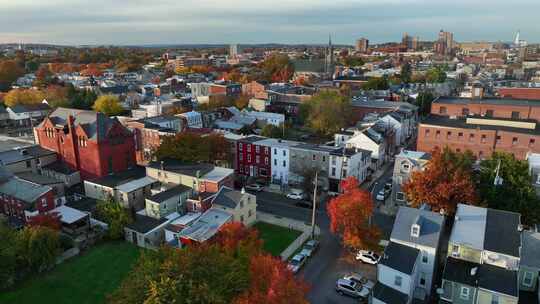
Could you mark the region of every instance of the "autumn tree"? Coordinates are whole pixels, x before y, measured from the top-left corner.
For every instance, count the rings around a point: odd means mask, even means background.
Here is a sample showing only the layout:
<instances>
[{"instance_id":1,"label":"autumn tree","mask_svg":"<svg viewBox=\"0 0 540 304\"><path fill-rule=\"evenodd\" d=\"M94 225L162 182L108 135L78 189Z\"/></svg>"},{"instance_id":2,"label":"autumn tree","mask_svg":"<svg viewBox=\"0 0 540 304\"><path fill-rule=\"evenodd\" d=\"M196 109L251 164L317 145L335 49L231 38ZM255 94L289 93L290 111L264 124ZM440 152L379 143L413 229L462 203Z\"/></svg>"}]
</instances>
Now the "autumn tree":
<instances>
[{"instance_id":1,"label":"autumn tree","mask_svg":"<svg viewBox=\"0 0 540 304\"><path fill-rule=\"evenodd\" d=\"M286 128L281 123L280 126L276 126L272 124L267 124L262 128L261 132L261 136L265 136L266 137L284 139L287 132Z\"/></svg>"},{"instance_id":2,"label":"autumn tree","mask_svg":"<svg viewBox=\"0 0 540 304\"><path fill-rule=\"evenodd\" d=\"M478 204L478 198L472 174L472 168L473 156L471 152L462 153L454 152L446 147L443 151L437 148L432 152L430 160L423 171L416 171L411 174L409 181L405 183L402 187L408 202L414 207L418 207L423 204L429 205L433 211L437 212L441 211L448 215L453 216L458 203L473 204Z\"/></svg>"},{"instance_id":3,"label":"autumn tree","mask_svg":"<svg viewBox=\"0 0 540 304\"><path fill-rule=\"evenodd\" d=\"M439 67L429 69L426 73L426 81L430 83L442 83L446 81L447 76L443 69Z\"/></svg>"},{"instance_id":4,"label":"autumn tree","mask_svg":"<svg viewBox=\"0 0 540 304\"><path fill-rule=\"evenodd\" d=\"M249 96L245 95L242 94L235 99L234 103L235 107L236 107L241 110L245 108L249 105Z\"/></svg>"},{"instance_id":5,"label":"autumn tree","mask_svg":"<svg viewBox=\"0 0 540 304\"><path fill-rule=\"evenodd\" d=\"M36 79L33 84L34 85L39 87L44 86L45 86L51 82L53 77L53 73L50 70L48 65L44 64L42 64L35 73Z\"/></svg>"},{"instance_id":6,"label":"autumn tree","mask_svg":"<svg viewBox=\"0 0 540 304\"><path fill-rule=\"evenodd\" d=\"M199 134L188 132L184 132L173 136L164 137L162 143L155 153L156 158L160 160L167 159L176 159L186 163L201 162L215 163L217 161L229 160L229 156L230 152L228 148L229 146L224 137L220 134L212 134L203 136Z\"/></svg>"},{"instance_id":7,"label":"autumn tree","mask_svg":"<svg viewBox=\"0 0 540 304\"><path fill-rule=\"evenodd\" d=\"M99 201L96 207L96 218L108 224L107 237L114 240L123 238L124 232L124 227L133 221L132 215L130 211L121 205L117 202L113 200L107 201Z\"/></svg>"},{"instance_id":8,"label":"autumn tree","mask_svg":"<svg viewBox=\"0 0 540 304\"><path fill-rule=\"evenodd\" d=\"M362 85L362 89L367 90L386 90L390 87L389 86L387 77L371 77L367 82Z\"/></svg>"},{"instance_id":9,"label":"autumn tree","mask_svg":"<svg viewBox=\"0 0 540 304\"><path fill-rule=\"evenodd\" d=\"M37 227L35 226L43 227L47 227L56 231L60 231L61 227L60 214L57 212L52 212L48 213L43 213L29 218L28 223L29 227Z\"/></svg>"},{"instance_id":10,"label":"autumn tree","mask_svg":"<svg viewBox=\"0 0 540 304\"><path fill-rule=\"evenodd\" d=\"M535 190L531 183L532 178L529 172L529 166L527 161L516 159L513 154L501 152L494 152L490 158L481 162L480 179L480 183L479 187L482 200L490 208L505 210L520 213L522 216L523 223L531 225L540 222L540 200L537 198ZM497 173L502 182L494 183Z\"/></svg>"},{"instance_id":11,"label":"autumn tree","mask_svg":"<svg viewBox=\"0 0 540 304\"><path fill-rule=\"evenodd\" d=\"M46 96L42 91L34 89L11 89L4 97L4 104L9 107L12 107L16 105L25 105L36 104L41 103Z\"/></svg>"},{"instance_id":12,"label":"autumn tree","mask_svg":"<svg viewBox=\"0 0 540 304\"><path fill-rule=\"evenodd\" d=\"M61 250L60 241L58 232L47 227L37 226L32 227L25 227L17 236L17 253L23 267L38 272L48 269L55 265L57 256L58 256Z\"/></svg>"},{"instance_id":13,"label":"autumn tree","mask_svg":"<svg viewBox=\"0 0 540 304\"><path fill-rule=\"evenodd\" d=\"M12 83L14 82L20 77L24 75L24 69L14 60L5 60L0 62L0 91L6 91L10 88Z\"/></svg>"},{"instance_id":14,"label":"autumn tree","mask_svg":"<svg viewBox=\"0 0 540 304\"><path fill-rule=\"evenodd\" d=\"M327 211L330 218L330 228L332 232L340 235L345 246L355 249L376 248L379 242L380 234L378 229L370 225L370 220L373 214L374 206L370 193L364 190L360 189L357 178L349 177L341 182L341 188L342 194L330 200L327 206Z\"/></svg>"},{"instance_id":15,"label":"autumn tree","mask_svg":"<svg viewBox=\"0 0 540 304\"><path fill-rule=\"evenodd\" d=\"M99 96L92 107L95 111L104 113L108 116L115 116L120 114L126 110L122 106L118 97L113 95L103 95Z\"/></svg>"},{"instance_id":16,"label":"autumn tree","mask_svg":"<svg viewBox=\"0 0 540 304\"><path fill-rule=\"evenodd\" d=\"M350 99L347 98L334 91L322 91L311 98L310 100L303 103L304 110L307 115L306 122L309 127L319 134L324 135L332 135L348 125L349 119L351 116L351 106Z\"/></svg>"},{"instance_id":17,"label":"autumn tree","mask_svg":"<svg viewBox=\"0 0 540 304\"><path fill-rule=\"evenodd\" d=\"M263 62L261 65L262 70L264 71L266 80L273 82L287 82L291 79L294 74L294 66L287 55L283 54L273 54L265 60Z\"/></svg>"}]
</instances>

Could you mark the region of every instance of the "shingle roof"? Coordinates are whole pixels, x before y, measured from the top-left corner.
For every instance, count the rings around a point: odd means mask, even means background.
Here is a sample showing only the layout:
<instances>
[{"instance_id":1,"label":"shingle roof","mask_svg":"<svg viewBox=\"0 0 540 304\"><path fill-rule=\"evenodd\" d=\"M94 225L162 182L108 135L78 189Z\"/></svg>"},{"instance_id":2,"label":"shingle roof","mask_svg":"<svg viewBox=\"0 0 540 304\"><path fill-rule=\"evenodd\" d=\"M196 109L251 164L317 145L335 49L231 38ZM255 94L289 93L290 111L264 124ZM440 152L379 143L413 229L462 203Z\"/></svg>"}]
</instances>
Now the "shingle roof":
<instances>
[{"instance_id":1,"label":"shingle roof","mask_svg":"<svg viewBox=\"0 0 540 304\"><path fill-rule=\"evenodd\" d=\"M160 203L173 197L179 195L183 193L192 191L192 188L189 187L184 185L178 185L176 186L171 188L164 191L158 193L154 195L147 199L153 202Z\"/></svg>"},{"instance_id":2,"label":"shingle roof","mask_svg":"<svg viewBox=\"0 0 540 304\"><path fill-rule=\"evenodd\" d=\"M46 193L53 190L50 186L46 186L38 185L34 183L20 179L16 177L12 177L7 181L0 184L0 193L6 194L12 197L14 197L26 203L28 208L34 206L28 205L33 203L40 197Z\"/></svg>"},{"instance_id":3,"label":"shingle roof","mask_svg":"<svg viewBox=\"0 0 540 304\"><path fill-rule=\"evenodd\" d=\"M447 258L442 278L446 280L475 287L476 287L477 283L478 270L479 264L474 263L467 261L451 257Z\"/></svg>"},{"instance_id":4,"label":"shingle roof","mask_svg":"<svg viewBox=\"0 0 540 304\"><path fill-rule=\"evenodd\" d=\"M395 289L389 287L379 282L378 282L373 286L372 296L377 299L385 303L392 304L404 304L408 303L408 295L401 292Z\"/></svg>"},{"instance_id":5,"label":"shingle roof","mask_svg":"<svg viewBox=\"0 0 540 304\"><path fill-rule=\"evenodd\" d=\"M490 251L510 255L515 257L519 257L519 252L521 244L521 238L519 230L520 220L520 214L501 210L487 209L487 218L485 232L484 249Z\"/></svg>"},{"instance_id":6,"label":"shingle roof","mask_svg":"<svg viewBox=\"0 0 540 304\"><path fill-rule=\"evenodd\" d=\"M213 199L212 204L222 205L223 206L234 209L236 207L243 197L246 194L239 191L234 190L227 187L222 187L215 198Z\"/></svg>"},{"instance_id":7,"label":"shingle roof","mask_svg":"<svg viewBox=\"0 0 540 304\"><path fill-rule=\"evenodd\" d=\"M119 185L127 183L135 180L140 179L146 176L145 168L138 166L133 167L133 168L117 173L105 176L100 178L88 180L88 182L108 187L113 188Z\"/></svg>"},{"instance_id":8,"label":"shingle roof","mask_svg":"<svg viewBox=\"0 0 540 304\"><path fill-rule=\"evenodd\" d=\"M391 236L391 240L396 240L428 246L434 248L438 247L440 237L444 222L444 217L436 213L429 211L406 207L400 207L395 221ZM411 226L417 223L420 227L420 233L419 237L411 237Z\"/></svg>"},{"instance_id":9,"label":"shingle roof","mask_svg":"<svg viewBox=\"0 0 540 304\"><path fill-rule=\"evenodd\" d=\"M385 249L384 253L379 262L381 264L406 274L411 274L413 270L418 256L420 252L418 249L407 246L393 242L390 242L388 246Z\"/></svg>"},{"instance_id":10,"label":"shingle roof","mask_svg":"<svg viewBox=\"0 0 540 304\"><path fill-rule=\"evenodd\" d=\"M524 106L531 106L536 107L540 106L540 101L536 100L515 99L509 98L492 98L476 99L453 97L441 97L434 101L434 103L447 104L482 104L501 105Z\"/></svg>"},{"instance_id":11,"label":"shingle roof","mask_svg":"<svg viewBox=\"0 0 540 304\"><path fill-rule=\"evenodd\" d=\"M42 103L37 103L39 104L17 105L9 108L15 113L22 113L36 111L47 111L51 109L48 104Z\"/></svg>"},{"instance_id":12,"label":"shingle roof","mask_svg":"<svg viewBox=\"0 0 540 304\"><path fill-rule=\"evenodd\" d=\"M135 231L140 233L145 234L167 221L168 220L163 218L161 219L156 219L148 216L137 214L136 214L133 222L125 226L128 228Z\"/></svg>"},{"instance_id":13,"label":"shingle roof","mask_svg":"<svg viewBox=\"0 0 540 304\"><path fill-rule=\"evenodd\" d=\"M148 166L155 169L161 169L161 165L163 164L163 170L181 174L195 177L199 172L199 177L201 177L212 171L214 169L214 165L205 163L195 164L187 164L177 160L167 159L160 162L151 162Z\"/></svg>"},{"instance_id":14,"label":"shingle roof","mask_svg":"<svg viewBox=\"0 0 540 304\"><path fill-rule=\"evenodd\" d=\"M15 163L32 159L45 156L50 155L56 154L56 152L49 150L45 149L38 145L34 145L26 147L14 149L2 152L0 152L0 162L4 165Z\"/></svg>"},{"instance_id":15,"label":"shingle roof","mask_svg":"<svg viewBox=\"0 0 540 304\"><path fill-rule=\"evenodd\" d=\"M522 246L520 262L520 266L527 266L531 267L540 268L540 233L536 232L524 231L522 234Z\"/></svg>"}]
</instances>

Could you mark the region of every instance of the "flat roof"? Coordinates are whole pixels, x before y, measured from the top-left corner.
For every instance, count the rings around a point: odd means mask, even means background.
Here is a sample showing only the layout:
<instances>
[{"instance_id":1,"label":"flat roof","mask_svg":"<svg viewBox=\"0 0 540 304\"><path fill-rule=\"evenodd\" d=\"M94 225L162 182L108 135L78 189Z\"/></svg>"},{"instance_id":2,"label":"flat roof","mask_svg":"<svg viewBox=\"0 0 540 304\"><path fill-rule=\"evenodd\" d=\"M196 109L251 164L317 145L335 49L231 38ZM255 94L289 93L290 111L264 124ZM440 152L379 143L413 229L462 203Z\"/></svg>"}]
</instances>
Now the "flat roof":
<instances>
[{"instance_id":1,"label":"flat roof","mask_svg":"<svg viewBox=\"0 0 540 304\"><path fill-rule=\"evenodd\" d=\"M122 184L116 187L116 189L122 192L127 193L128 193L141 188L152 184L157 182L157 180L147 176L141 178L129 181L129 182Z\"/></svg>"},{"instance_id":2,"label":"flat roof","mask_svg":"<svg viewBox=\"0 0 540 304\"><path fill-rule=\"evenodd\" d=\"M56 152L49 150L45 149L38 145L33 145L31 146L22 147L9 150L0 153L0 161L3 165L7 165L40 157L57 154ZM24 146L24 144L19 145Z\"/></svg>"},{"instance_id":3,"label":"flat roof","mask_svg":"<svg viewBox=\"0 0 540 304\"><path fill-rule=\"evenodd\" d=\"M183 238L187 238L199 242L203 242L209 239L215 235L221 227L223 225L231 219L232 215L222 210L216 209L211 208L202 215L191 225L187 227L181 231L179 237Z\"/></svg>"},{"instance_id":4,"label":"flat roof","mask_svg":"<svg viewBox=\"0 0 540 304\"><path fill-rule=\"evenodd\" d=\"M520 254L521 238L521 233L519 232L520 220L520 214L503 210L487 209L487 219L484 244L484 249L493 252L505 254L519 258Z\"/></svg>"},{"instance_id":5,"label":"flat roof","mask_svg":"<svg viewBox=\"0 0 540 304\"><path fill-rule=\"evenodd\" d=\"M502 105L525 106L531 106L535 107L540 106L540 101L536 100L517 99L507 98L496 98L492 97L480 99L476 99L455 97L441 97L437 99L432 103L447 104L460 104L464 105L469 104L475 104L498 105Z\"/></svg>"},{"instance_id":6,"label":"flat roof","mask_svg":"<svg viewBox=\"0 0 540 304\"><path fill-rule=\"evenodd\" d=\"M520 266L527 266L536 268L540 268L540 232L523 231L522 236L522 246L520 262Z\"/></svg>"},{"instance_id":7,"label":"flat roof","mask_svg":"<svg viewBox=\"0 0 540 304\"><path fill-rule=\"evenodd\" d=\"M487 216L487 209L485 208L462 204L458 204L454 223L449 241L456 244L463 244L474 249L483 250L483 247L485 235L485 231Z\"/></svg>"},{"instance_id":8,"label":"flat roof","mask_svg":"<svg viewBox=\"0 0 540 304\"><path fill-rule=\"evenodd\" d=\"M178 185L176 186L168 189L151 196L148 200L153 202L160 203L173 197L192 190L193 189L189 187L184 185Z\"/></svg>"},{"instance_id":9,"label":"flat roof","mask_svg":"<svg viewBox=\"0 0 540 304\"><path fill-rule=\"evenodd\" d=\"M425 118L420 122L420 125L429 125L449 127L453 128L470 129L474 129L479 131L484 130L497 130L520 133L536 135L540 135L540 124L537 123L535 128L531 129L515 127L508 126L494 125L479 124L467 123L467 118L452 118L444 116L436 115L431 114ZM486 119L498 121L511 120L500 118L484 118L483 119ZM520 122L532 122L528 121L520 120ZM478 119L482 119L481 117L472 117Z\"/></svg>"},{"instance_id":10,"label":"flat roof","mask_svg":"<svg viewBox=\"0 0 540 304\"><path fill-rule=\"evenodd\" d=\"M99 178L85 181L99 185L105 186L111 188L115 188L115 187L129 182L135 180L145 177L146 173L144 167L136 166L135 167L118 173L116 173Z\"/></svg>"},{"instance_id":11,"label":"flat roof","mask_svg":"<svg viewBox=\"0 0 540 304\"><path fill-rule=\"evenodd\" d=\"M76 209L63 205L52 210L52 212L57 212L61 216L60 219L61 222L67 224L71 224L76 222L86 217L88 217L88 213L82 212Z\"/></svg>"},{"instance_id":12,"label":"flat roof","mask_svg":"<svg viewBox=\"0 0 540 304\"><path fill-rule=\"evenodd\" d=\"M234 173L234 169L231 169L223 167L214 167L211 171L205 174L202 178L202 179L210 181L218 182L231 175Z\"/></svg>"}]
</instances>

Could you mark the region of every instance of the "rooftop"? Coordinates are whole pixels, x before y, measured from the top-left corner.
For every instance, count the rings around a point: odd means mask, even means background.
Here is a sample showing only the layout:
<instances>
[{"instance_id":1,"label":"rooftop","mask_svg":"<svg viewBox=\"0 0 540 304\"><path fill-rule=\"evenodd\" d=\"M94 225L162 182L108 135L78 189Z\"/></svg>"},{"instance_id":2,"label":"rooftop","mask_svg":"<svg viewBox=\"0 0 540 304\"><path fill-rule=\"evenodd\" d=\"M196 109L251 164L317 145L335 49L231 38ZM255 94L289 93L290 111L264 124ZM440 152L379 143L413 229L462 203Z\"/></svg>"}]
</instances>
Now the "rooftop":
<instances>
[{"instance_id":1,"label":"rooftop","mask_svg":"<svg viewBox=\"0 0 540 304\"><path fill-rule=\"evenodd\" d=\"M89 180L87 181L89 182L111 188L114 188L120 185L128 183L132 181L140 179L146 176L146 173L144 167L136 166L132 168L118 173L116 173L100 178Z\"/></svg>"},{"instance_id":2,"label":"rooftop","mask_svg":"<svg viewBox=\"0 0 540 304\"><path fill-rule=\"evenodd\" d=\"M400 207L394 223L394 227L392 231L391 238L392 241L397 240L409 243L417 244L434 248L438 248L439 242L444 224L444 217L436 213L430 211L406 207ZM411 228L413 224L418 224L420 227L419 237L411 237Z\"/></svg>"},{"instance_id":3,"label":"rooftop","mask_svg":"<svg viewBox=\"0 0 540 304\"><path fill-rule=\"evenodd\" d=\"M522 246L520 262L520 266L527 266L536 268L540 268L540 233L538 232L523 231L522 236Z\"/></svg>"},{"instance_id":4,"label":"rooftop","mask_svg":"<svg viewBox=\"0 0 540 304\"><path fill-rule=\"evenodd\" d=\"M521 233L519 232L520 220L520 214L501 210L489 209L487 211L487 219L484 244L484 249L493 252L501 253L517 257L521 256L519 253L521 244Z\"/></svg>"},{"instance_id":5,"label":"rooftop","mask_svg":"<svg viewBox=\"0 0 540 304\"><path fill-rule=\"evenodd\" d=\"M160 169L163 165L163 170L180 174L195 177L198 175L200 178L213 170L215 166L211 164L203 163L187 164L177 160L167 159L160 162L151 162L148 167L156 169Z\"/></svg>"},{"instance_id":6,"label":"rooftop","mask_svg":"<svg viewBox=\"0 0 540 304\"><path fill-rule=\"evenodd\" d=\"M243 197L250 194L243 193L239 191L234 190L227 187L222 187L214 199L213 198L212 204L215 204L224 206L228 208L232 208L232 209L236 208L237 204L241 201Z\"/></svg>"},{"instance_id":7,"label":"rooftop","mask_svg":"<svg viewBox=\"0 0 540 304\"><path fill-rule=\"evenodd\" d=\"M540 106L540 101L536 100L517 99L507 98L490 98L476 99L453 97L441 97L434 101L434 103L447 104L460 104L464 105L469 104L477 104L500 105L525 106L534 106L532 107Z\"/></svg>"},{"instance_id":8,"label":"rooftop","mask_svg":"<svg viewBox=\"0 0 540 304\"><path fill-rule=\"evenodd\" d=\"M154 195L147 199L153 202L160 203L165 201L171 198L186 192L191 192L192 190L193 189L184 185L178 185L176 186L171 188L164 191L158 193Z\"/></svg>"},{"instance_id":9,"label":"rooftop","mask_svg":"<svg viewBox=\"0 0 540 304\"><path fill-rule=\"evenodd\" d=\"M13 197L28 204L32 204L39 198L43 195L52 190L51 186L46 186L40 185L27 181L21 179L16 177L11 177L6 181L0 184L0 193ZM26 206L31 208L34 206Z\"/></svg>"},{"instance_id":10,"label":"rooftop","mask_svg":"<svg viewBox=\"0 0 540 304\"><path fill-rule=\"evenodd\" d=\"M48 155L52 155L57 154L53 151L45 149L38 145L33 145L28 147L20 148L16 148L8 151L0 152L0 164L7 165L36 158L43 157ZM21 146L25 146L22 143Z\"/></svg>"},{"instance_id":11,"label":"rooftop","mask_svg":"<svg viewBox=\"0 0 540 304\"><path fill-rule=\"evenodd\" d=\"M128 193L147 186L153 184L157 182L158 181L148 176L144 176L144 177L137 179L135 179L119 185L115 188L118 190L125 193Z\"/></svg>"},{"instance_id":12,"label":"rooftop","mask_svg":"<svg viewBox=\"0 0 540 304\"><path fill-rule=\"evenodd\" d=\"M52 212L56 212L61 216L60 218L61 222L67 224L71 224L76 222L89 216L88 215L88 214L71 207L63 205L56 208L52 210Z\"/></svg>"},{"instance_id":13,"label":"rooftop","mask_svg":"<svg viewBox=\"0 0 540 304\"><path fill-rule=\"evenodd\" d=\"M379 262L379 264L384 265L388 267L409 275L411 274L413 270L419 254L420 254L420 250L407 246L397 243L391 241L385 249L384 253Z\"/></svg>"},{"instance_id":14,"label":"rooftop","mask_svg":"<svg viewBox=\"0 0 540 304\"><path fill-rule=\"evenodd\" d=\"M199 242L203 242L213 237L224 224L231 220L232 215L224 211L217 209L209 209L190 226L181 231L179 237L184 238L190 239Z\"/></svg>"},{"instance_id":15,"label":"rooftop","mask_svg":"<svg viewBox=\"0 0 540 304\"><path fill-rule=\"evenodd\" d=\"M62 184L63 186L63 182L54 178L34 173L30 172L25 172L21 173L17 173L16 176L24 180L37 184L43 185Z\"/></svg>"},{"instance_id":16,"label":"rooftop","mask_svg":"<svg viewBox=\"0 0 540 304\"><path fill-rule=\"evenodd\" d=\"M136 214L133 222L125 226L128 228L142 234L145 234L149 232L155 228L161 225L167 221L167 219L155 219L155 218L139 214Z\"/></svg>"},{"instance_id":17,"label":"rooftop","mask_svg":"<svg viewBox=\"0 0 540 304\"><path fill-rule=\"evenodd\" d=\"M455 216L455 220L449 240L451 243L462 244L475 249L482 250L484 242L487 213L487 209L485 208L462 204L458 204Z\"/></svg>"},{"instance_id":18,"label":"rooftop","mask_svg":"<svg viewBox=\"0 0 540 304\"><path fill-rule=\"evenodd\" d=\"M401 292L395 289L389 287L379 282L374 285L372 293L373 297L380 300L384 303L400 304L404 304L408 303L408 295Z\"/></svg>"},{"instance_id":19,"label":"rooftop","mask_svg":"<svg viewBox=\"0 0 540 304\"><path fill-rule=\"evenodd\" d=\"M478 117L470 116L466 118L452 118L445 116L435 115L431 114L422 120L421 124L426 125L432 125L449 127L454 128L482 130L498 130L528 134L540 135L540 125L530 120L512 120L500 118L496 118ZM534 124L534 128L523 127L524 125L531 126Z\"/></svg>"}]
</instances>

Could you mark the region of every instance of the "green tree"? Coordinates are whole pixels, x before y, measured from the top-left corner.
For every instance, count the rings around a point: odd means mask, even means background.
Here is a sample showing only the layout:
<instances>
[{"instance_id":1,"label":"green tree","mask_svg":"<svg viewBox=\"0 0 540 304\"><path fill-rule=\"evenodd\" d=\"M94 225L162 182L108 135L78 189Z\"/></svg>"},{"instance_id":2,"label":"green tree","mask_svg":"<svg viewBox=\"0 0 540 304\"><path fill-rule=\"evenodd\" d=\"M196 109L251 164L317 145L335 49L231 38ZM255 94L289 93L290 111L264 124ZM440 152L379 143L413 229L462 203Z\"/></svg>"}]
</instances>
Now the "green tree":
<instances>
[{"instance_id":1,"label":"green tree","mask_svg":"<svg viewBox=\"0 0 540 304\"><path fill-rule=\"evenodd\" d=\"M434 98L433 94L429 91L425 91L420 93L419 93L415 100L414 105L418 106L418 110L420 115L425 116L429 114L431 110L431 105L434 99Z\"/></svg>"},{"instance_id":2,"label":"green tree","mask_svg":"<svg viewBox=\"0 0 540 304\"><path fill-rule=\"evenodd\" d=\"M39 226L32 227L27 227L17 234L17 254L23 265L30 270L40 272L55 266L57 256L59 255L61 246L60 245L59 233L51 228Z\"/></svg>"},{"instance_id":3,"label":"green tree","mask_svg":"<svg viewBox=\"0 0 540 304\"><path fill-rule=\"evenodd\" d=\"M76 89L73 85L69 84L67 87L67 95L68 103L74 108L79 109L88 110L92 109L94 102L98 97L94 91L90 90L80 90Z\"/></svg>"},{"instance_id":4,"label":"green tree","mask_svg":"<svg viewBox=\"0 0 540 304\"><path fill-rule=\"evenodd\" d=\"M96 207L96 217L100 220L108 224L108 229L107 234L108 238L113 239L122 239L124 235L124 227L133 221L133 219L130 211L122 206L117 202L113 200L108 201L99 201Z\"/></svg>"},{"instance_id":5,"label":"green tree","mask_svg":"<svg viewBox=\"0 0 540 304\"><path fill-rule=\"evenodd\" d=\"M304 104L305 110L308 112L306 121L308 126L317 133L326 136L331 135L343 128L346 127L349 122L351 115L351 106L350 99L347 98L334 91L322 91L314 96Z\"/></svg>"},{"instance_id":6,"label":"green tree","mask_svg":"<svg viewBox=\"0 0 540 304\"><path fill-rule=\"evenodd\" d=\"M93 110L98 111L96 112L101 112L109 116L113 116L118 115L125 111L125 110L121 105L118 97L113 95L102 95L95 101L93 107L92 105Z\"/></svg>"},{"instance_id":7,"label":"green tree","mask_svg":"<svg viewBox=\"0 0 540 304\"><path fill-rule=\"evenodd\" d=\"M286 129L283 124L280 124L280 126L276 126L272 124L268 124L263 127L261 131L261 135L266 137L284 139L286 136Z\"/></svg>"},{"instance_id":8,"label":"green tree","mask_svg":"<svg viewBox=\"0 0 540 304\"><path fill-rule=\"evenodd\" d=\"M435 67L428 70L426 74L426 81L429 83L442 83L446 81L446 77L447 77L446 73L439 67Z\"/></svg>"},{"instance_id":9,"label":"green tree","mask_svg":"<svg viewBox=\"0 0 540 304\"><path fill-rule=\"evenodd\" d=\"M204 162L211 163L215 163L218 161L224 161L228 160L230 155L229 146L224 137L220 134L212 134L204 137L198 134L187 132L180 133L173 137L172 136L164 137L162 143L155 153L155 157L160 160L167 159L175 159L187 163Z\"/></svg>"},{"instance_id":10,"label":"green tree","mask_svg":"<svg viewBox=\"0 0 540 304\"><path fill-rule=\"evenodd\" d=\"M481 161L480 182L480 194L482 199L490 208L499 209L521 213L522 217L522 221L526 224L537 224L540 220L540 201L536 196L535 190L531 184L532 178L530 174L527 161L517 160L513 154L501 152L494 152L491 158ZM503 179L501 184L495 185L495 179L499 165L499 177Z\"/></svg>"},{"instance_id":11,"label":"green tree","mask_svg":"<svg viewBox=\"0 0 540 304\"><path fill-rule=\"evenodd\" d=\"M385 90L389 88L388 80L387 77L372 77L361 87L365 90Z\"/></svg>"},{"instance_id":12,"label":"green tree","mask_svg":"<svg viewBox=\"0 0 540 304\"><path fill-rule=\"evenodd\" d=\"M21 271L17 266L17 249L15 245L17 240L15 231L6 226L7 225L0 220L0 290L2 290L11 287L15 282L17 277L17 273Z\"/></svg>"},{"instance_id":13,"label":"green tree","mask_svg":"<svg viewBox=\"0 0 540 304\"><path fill-rule=\"evenodd\" d=\"M400 77L402 82L405 83L409 83L411 80L412 72L410 64L407 62L401 66Z\"/></svg>"},{"instance_id":14,"label":"green tree","mask_svg":"<svg viewBox=\"0 0 540 304\"><path fill-rule=\"evenodd\" d=\"M359 57L347 56L343 58L342 61L345 66L353 67L362 66L364 65L364 61Z\"/></svg>"},{"instance_id":15,"label":"green tree","mask_svg":"<svg viewBox=\"0 0 540 304\"><path fill-rule=\"evenodd\" d=\"M8 91L10 88L12 83L16 81L20 77L24 75L24 69L14 60L5 60L0 62L0 91Z\"/></svg>"}]
</instances>

